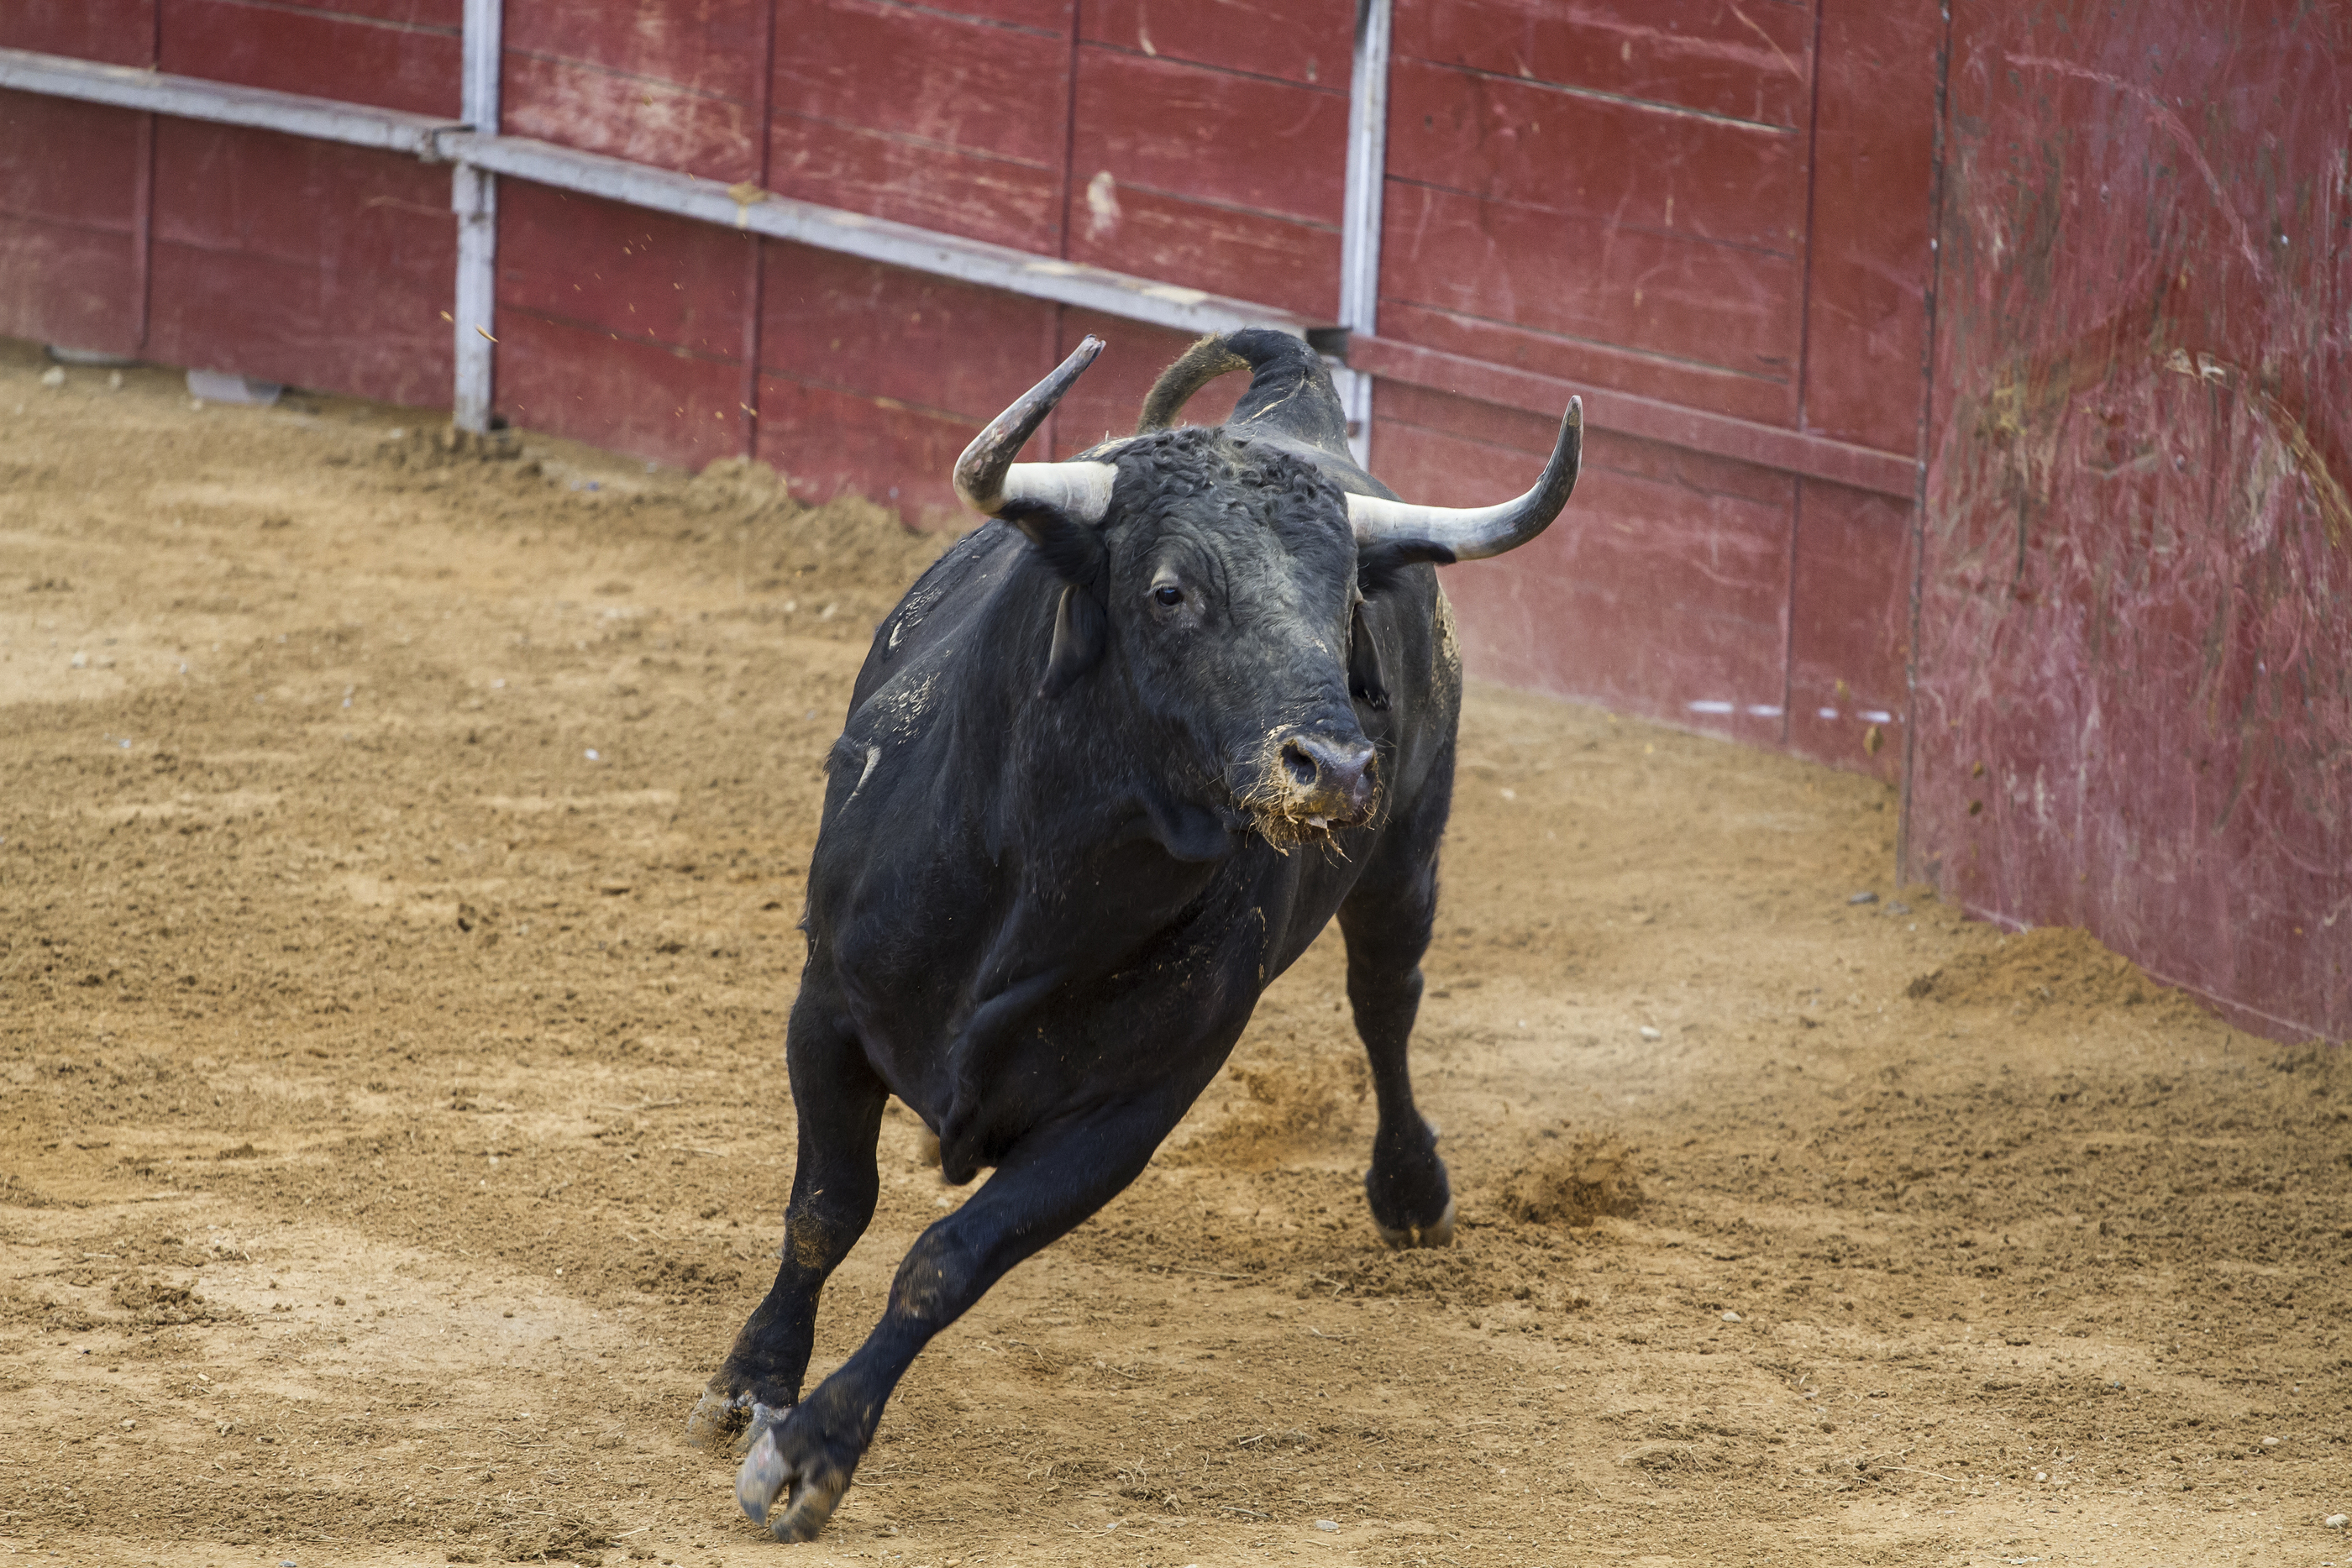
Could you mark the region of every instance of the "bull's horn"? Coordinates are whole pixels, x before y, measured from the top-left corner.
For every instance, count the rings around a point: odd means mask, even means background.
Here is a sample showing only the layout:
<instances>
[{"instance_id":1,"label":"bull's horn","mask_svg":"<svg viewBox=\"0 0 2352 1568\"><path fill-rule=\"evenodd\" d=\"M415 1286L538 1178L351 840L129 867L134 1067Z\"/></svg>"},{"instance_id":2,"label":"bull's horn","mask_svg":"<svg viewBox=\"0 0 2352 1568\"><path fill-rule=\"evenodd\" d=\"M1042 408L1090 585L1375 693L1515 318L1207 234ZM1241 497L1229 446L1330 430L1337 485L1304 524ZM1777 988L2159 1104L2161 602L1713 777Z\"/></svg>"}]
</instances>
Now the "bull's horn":
<instances>
[{"instance_id":1,"label":"bull's horn","mask_svg":"<svg viewBox=\"0 0 2352 1568\"><path fill-rule=\"evenodd\" d=\"M1424 544L1458 561L1499 555L1529 541L1547 528L1565 506L1573 488L1580 463L1581 397L1572 397L1564 415L1556 445L1544 472L1533 488L1513 501L1479 508L1451 508L1414 505L1356 494L1347 497L1350 517L1359 544Z\"/></svg>"},{"instance_id":2,"label":"bull's horn","mask_svg":"<svg viewBox=\"0 0 2352 1568\"><path fill-rule=\"evenodd\" d=\"M998 516L1008 502L1024 498L1049 504L1075 520L1098 524L1108 510L1116 467L1097 461L1048 464L1014 463L1012 459L1104 346L1102 340L1089 335L1062 364L990 423L963 452L953 470L954 488L966 504L985 516Z\"/></svg>"}]
</instances>

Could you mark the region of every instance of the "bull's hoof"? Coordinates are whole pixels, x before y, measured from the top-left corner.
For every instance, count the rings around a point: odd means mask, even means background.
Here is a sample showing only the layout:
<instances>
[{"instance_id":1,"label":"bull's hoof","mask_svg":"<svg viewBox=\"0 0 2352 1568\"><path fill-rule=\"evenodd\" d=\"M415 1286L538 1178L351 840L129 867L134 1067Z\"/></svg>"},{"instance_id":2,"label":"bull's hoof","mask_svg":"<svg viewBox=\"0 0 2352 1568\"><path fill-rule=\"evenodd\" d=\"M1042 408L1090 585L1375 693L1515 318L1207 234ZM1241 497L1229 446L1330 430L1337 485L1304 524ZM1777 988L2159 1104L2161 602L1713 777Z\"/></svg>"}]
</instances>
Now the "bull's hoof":
<instances>
[{"instance_id":1,"label":"bull's hoof","mask_svg":"<svg viewBox=\"0 0 2352 1568\"><path fill-rule=\"evenodd\" d=\"M687 1419L686 1441L692 1447L713 1451L745 1455L764 1431L782 1418L789 1406L773 1407L756 1403L749 1393L728 1393L719 1377L712 1379Z\"/></svg>"},{"instance_id":2,"label":"bull's hoof","mask_svg":"<svg viewBox=\"0 0 2352 1568\"><path fill-rule=\"evenodd\" d=\"M776 1540L791 1543L813 1540L820 1533L850 1485L852 1469L824 1452L824 1444L808 1440L805 1426L797 1434L786 1424L792 1411L772 1412L760 1406L752 1422L756 1436L739 1471L736 1490L739 1505L752 1522L766 1525Z\"/></svg>"},{"instance_id":3,"label":"bull's hoof","mask_svg":"<svg viewBox=\"0 0 2352 1568\"><path fill-rule=\"evenodd\" d=\"M706 1388L687 1418L685 1437L689 1446L719 1452L734 1446L734 1441L749 1424L751 1404L749 1394L728 1394L716 1385Z\"/></svg>"},{"instance_id":4,"label":"bull's hoof","mask_svg":"<svg viewBox=\"0 0 2352 1568\"><path fill-rule=\"evenodd\" d=\"M1454 1201L1449 1197L1444 1211L1436 1220L1426 1225L1392 1229L1375 1219L1375 1228L1385 1245L1393 1249L1449 1247L1454 1240L1456 1215Z\"/></svg>"}]
</instances>

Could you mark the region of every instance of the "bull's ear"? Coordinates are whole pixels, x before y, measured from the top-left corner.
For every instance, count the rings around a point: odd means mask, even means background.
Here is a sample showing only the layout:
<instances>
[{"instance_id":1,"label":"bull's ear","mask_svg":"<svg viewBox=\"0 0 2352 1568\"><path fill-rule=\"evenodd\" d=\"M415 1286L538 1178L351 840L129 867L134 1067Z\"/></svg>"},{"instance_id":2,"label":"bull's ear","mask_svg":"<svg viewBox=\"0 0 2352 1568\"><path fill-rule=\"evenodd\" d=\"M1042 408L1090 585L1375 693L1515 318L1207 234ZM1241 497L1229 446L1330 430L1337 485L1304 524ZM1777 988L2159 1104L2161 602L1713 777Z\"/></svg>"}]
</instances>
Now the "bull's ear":
<instances>
[{"instance_id":1,"label":"bull's ear","mask_svg":"<svg viewBox=\"0 0 2352 1568\"><path fill-rule=\"evenodd\" d=\"M1387 711L1391 702L1381 651L1369 624L1366 603L1360 599L1353 609L1348 664L1350 695L1374 711Z\"/></svg>"},{"instance_id":2,"label":"bull's ear","mask_svg":"<svg viewBox=\"0 0 2352 1568\"><path fill-rule=\"evenodd\" d=\"M1107 625L1104 609L1092 593L1073 583L1065 586L1060 595L1046 669L1038 694L1048 700L1057 696L1096 664L1104 651Z\"/></svg>"},{"instance_id":3,"label":"bull's ear","mask_svg":"<svg viewBox=\"0 0 2352 1568\"><path fill-rule=\"evenodd\" d=\"M1097 528L1072 518L1051 504L1025 498L1008 499L996 515L1023 533L1065 582L1091 584L1098 580L1107 563L1108 552Z\"/></svg>"}]
</instances>

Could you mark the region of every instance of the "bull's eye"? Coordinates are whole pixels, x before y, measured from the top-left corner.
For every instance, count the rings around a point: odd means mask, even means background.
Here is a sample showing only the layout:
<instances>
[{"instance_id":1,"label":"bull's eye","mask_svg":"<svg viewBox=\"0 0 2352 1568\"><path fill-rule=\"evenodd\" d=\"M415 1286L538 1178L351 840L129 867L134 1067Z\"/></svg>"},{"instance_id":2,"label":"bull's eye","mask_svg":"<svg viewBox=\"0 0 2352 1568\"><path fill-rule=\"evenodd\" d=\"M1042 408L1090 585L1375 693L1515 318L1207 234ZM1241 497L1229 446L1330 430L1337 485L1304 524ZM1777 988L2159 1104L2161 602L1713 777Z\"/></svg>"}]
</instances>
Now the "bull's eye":
<instances>
[{"instance_id":1,"label":"bull's eye","mask_svg":"<svg viewBox=\"0 0 2352 1568\"><path fill-rule=\"evenodd\" d=\"M1184 598L1183 590L1173 584L1160 584L1152 591L1152 596L1156 602L1164 607L1173 607L1181 603Z\"/></svg>"}]
</instances>

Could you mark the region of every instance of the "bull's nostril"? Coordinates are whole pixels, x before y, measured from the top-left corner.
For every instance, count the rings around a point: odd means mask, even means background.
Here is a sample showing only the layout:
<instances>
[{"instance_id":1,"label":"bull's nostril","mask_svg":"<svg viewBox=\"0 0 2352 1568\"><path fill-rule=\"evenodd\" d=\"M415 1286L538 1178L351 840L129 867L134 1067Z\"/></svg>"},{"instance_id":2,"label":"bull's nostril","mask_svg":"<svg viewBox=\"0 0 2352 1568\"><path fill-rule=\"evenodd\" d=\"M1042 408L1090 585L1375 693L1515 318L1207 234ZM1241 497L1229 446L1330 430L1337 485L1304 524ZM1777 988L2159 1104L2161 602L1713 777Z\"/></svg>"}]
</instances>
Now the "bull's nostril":
<instances>
[{"instance_id":1,"label":"bull's nostril","mask_svg":"<svg viewBox=\"0 0 2352 1568\"><path fill-rule=\"evenodd\" d=\"M1284 766L1291 780L1302 789L1313 789L1317 781L1319 770L1317 762L1295 741L1284 749Z\"/></svg>"}]
</instances>

